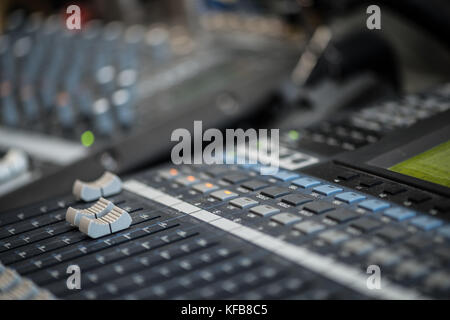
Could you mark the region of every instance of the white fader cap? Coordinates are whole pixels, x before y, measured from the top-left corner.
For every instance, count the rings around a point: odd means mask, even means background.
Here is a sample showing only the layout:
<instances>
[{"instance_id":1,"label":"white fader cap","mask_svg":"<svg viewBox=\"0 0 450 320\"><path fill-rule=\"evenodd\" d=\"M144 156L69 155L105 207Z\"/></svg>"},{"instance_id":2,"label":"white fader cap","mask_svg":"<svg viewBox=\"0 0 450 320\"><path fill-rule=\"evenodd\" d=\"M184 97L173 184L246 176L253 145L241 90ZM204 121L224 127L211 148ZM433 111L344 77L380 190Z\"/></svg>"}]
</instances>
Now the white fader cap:
<instances>
[{"instance_id":1,"label":"white fader cap","mask_svg":"<svg viewBox=\"0 0 450 320\"><path fill-rule=\"evenodd\" d=\"M104 198L100 198L95 204L88 208L80 210L81 209L77 209L70 207L68 208L66 214L66 220L72 225L78 227L80 223L81 217L85 216L92 219L99 218L103 216L112 210L114 206L112 202Z\"/></svg>"},{"instance_id":2,"label":"white fader cap","mask_svg":"<svg viewBox=\"0 0 450 320\"><path fill-rule=\"evenodd\" d=\"M80 231L92 238L97 238L122 230L127 229L131 224L132 220L128 212L120 208L115 206L109 213L100 218L94 219L90 219L89 217L83 216L81 218L79 227Z\"/></svg>"},{"instance_id":3,"label":"white fader cap","mask_svg":"<svg viewBox=\"0 0 450 320\"><path fill-rule=\"evenodd\" d=\"M76 180L73 186L73 194L77 200L82 200L87 202L96 200L103 196L104 197L112 196L121 192L122 188L122 183L120 178L112 173L107 171L101 177L94 181L90 182L84 182L80 180Z\"/></svg>"}]
</instances>

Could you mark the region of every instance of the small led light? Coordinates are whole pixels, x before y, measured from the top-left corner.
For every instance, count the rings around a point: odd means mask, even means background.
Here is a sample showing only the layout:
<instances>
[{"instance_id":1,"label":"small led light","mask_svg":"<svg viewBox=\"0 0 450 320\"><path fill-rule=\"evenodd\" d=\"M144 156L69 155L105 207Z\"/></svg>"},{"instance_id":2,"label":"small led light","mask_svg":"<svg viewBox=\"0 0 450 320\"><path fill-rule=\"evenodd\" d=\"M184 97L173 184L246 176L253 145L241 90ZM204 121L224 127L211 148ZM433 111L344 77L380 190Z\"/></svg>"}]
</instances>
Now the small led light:
<instances>
[{"instance_id":1,"label":"small led light","mask_svg":"<svg viewBox=\"0 0 450 320\"><path fill-rule=\"evenodd\" d=\"M91 131L87 130L81 136L81 140L82 144L86 147L89 147L94 143L95 139L94 135Z\"/></svg>"},{"instance_id":2,"label":"small led light","mask_svg":"<svg viewBox=\"0 0 450 320\"><path fill-rule=\"evenodd\" d=\"M288 135L290 139L296 141L294 140L298 140L300 136L298 131L294 130L290 130L288 134Z\"/></svg>"}]
</instances>

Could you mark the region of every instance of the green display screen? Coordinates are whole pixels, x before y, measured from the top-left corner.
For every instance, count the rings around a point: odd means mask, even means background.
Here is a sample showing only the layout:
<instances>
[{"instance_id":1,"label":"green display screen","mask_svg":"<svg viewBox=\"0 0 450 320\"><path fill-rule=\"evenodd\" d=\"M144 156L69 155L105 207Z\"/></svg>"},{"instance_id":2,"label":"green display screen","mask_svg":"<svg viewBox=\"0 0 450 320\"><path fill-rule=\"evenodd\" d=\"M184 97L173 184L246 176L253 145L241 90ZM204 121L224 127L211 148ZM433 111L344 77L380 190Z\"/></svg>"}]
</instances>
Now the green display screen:
<instances>
[{"instance_id":1,"label":"green display screen","mask_svg":"<svg viewBox=\"0 0 450 320\"><path fill-rule=\"evenodd\" d=\"M423 180L448 187L450 187L450 140L438 145L426 151L401 162L389 168L389 170L409 176L411 176Z\"/></svg>"}]
</instances>

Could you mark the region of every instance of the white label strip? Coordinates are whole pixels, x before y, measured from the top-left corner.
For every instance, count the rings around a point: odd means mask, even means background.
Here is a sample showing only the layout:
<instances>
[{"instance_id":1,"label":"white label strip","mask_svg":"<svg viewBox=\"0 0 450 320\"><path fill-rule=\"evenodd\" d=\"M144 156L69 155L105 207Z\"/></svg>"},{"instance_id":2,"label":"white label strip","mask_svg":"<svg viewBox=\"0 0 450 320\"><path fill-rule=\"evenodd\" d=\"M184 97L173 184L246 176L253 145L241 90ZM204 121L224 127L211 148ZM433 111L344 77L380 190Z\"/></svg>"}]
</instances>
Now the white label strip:
<instances>
[{"instance_id":1,"label":"white label strip","mask_svg":"<svg viewBox=\"0 0 450 320\"><path fill-rule=\"evenodd\" d=\"M13 148L21 149L36 158L56 164L61 165L67 165L86 156L87 154L87 148L78 143L65 140L36 133L25 132L11 129L0 128L0 146L7 148Z\"/></svg>"},{"instance_id":2,"label":"white label strip","mask_svg":"<svg viewBox=\"0 0 450 320\"><path fill-rule=\"evenodd\" d=\"M258 150L251 149L247 151L247 146L243 145L239 145L237 149L237 155L245 160L247 155L249 160L253 163L260 163L271 164L278 163L281 168L290 170L294 170L309 166L319 162L319 159L310 155L280 147L280 153L290 151L288 152L293 154L289 157L284 159L282 158L278 159L262 154L258 154ZM302 158L302 161L297 160Z\"/></svg>"},{"instance_id":3,"label":"white label strip","mask_svg":"<svg viewBox=\"0 0 450 320\"><path fill-rule=\"evenodd\" d=\"M383 299L424 299L427 297L422 296L417 292L397 285L382 277L381 285L381 289L368 289L366 284L367 280L370 275L362 272L358 269L348 265L344 264L333 259L313 252L304 248L296 246L284 241L219 216L181 200L175 204L169 206L216 227L260 247L291 261L305 268L313 271L354 290L371 297ZM124 189L154 201L165 205L167 203L166 198L160 194L168 195L135 180L128 180L123 185Z\"/></svg>"}]
</instances>

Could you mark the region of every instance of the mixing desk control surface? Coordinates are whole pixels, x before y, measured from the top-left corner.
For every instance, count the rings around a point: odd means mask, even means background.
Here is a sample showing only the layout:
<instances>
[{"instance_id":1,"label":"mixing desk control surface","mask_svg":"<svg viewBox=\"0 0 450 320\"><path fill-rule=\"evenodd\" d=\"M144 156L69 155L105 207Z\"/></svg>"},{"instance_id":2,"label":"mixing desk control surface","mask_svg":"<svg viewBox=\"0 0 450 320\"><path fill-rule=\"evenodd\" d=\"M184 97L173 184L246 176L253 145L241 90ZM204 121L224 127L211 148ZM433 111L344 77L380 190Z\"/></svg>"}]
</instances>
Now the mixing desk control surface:
<instances>
[{"instance_id":1,"label":"mixing desk control surface","mask_svg":"<svg viewBox=\"0 0 450 320\"><path fill-rule=\"evenodd\" d=\"M79 210L90 207L94 203L79 203L71 196L45 202L30 208L3 214L1 223L0 258L2 263L60 298L96 299L101 298L242 298L246 299L279 298L398 298L449 297L450 277L448 273L450 229L446 221L375 197L362 191L346 187L300 172L282 170L272 176L260 176L258 166L186 166L150 170L124 179L122 193L107 199L130 215L131 227L97 239L91 239L65 221L68 205ZM65 271L70 264L77 264L83 272L83 290L75 292L67 289ZM384 271L382 290L368 290L366 268L374 263Z\"/></svg>"}]
</instances>

